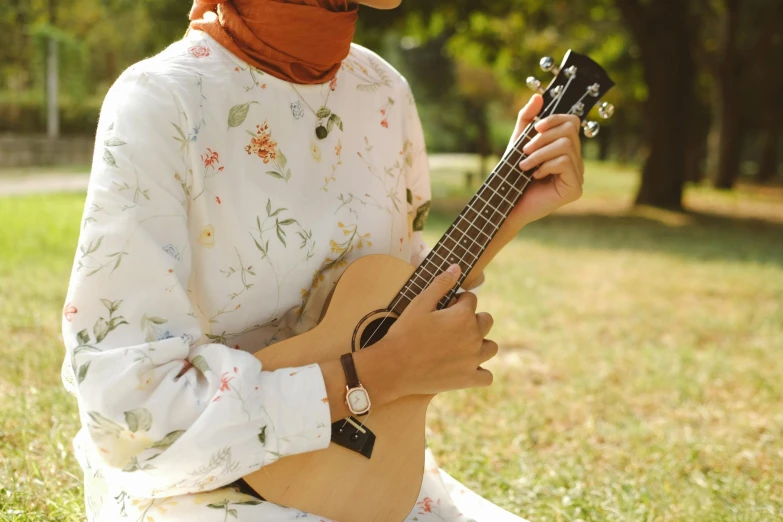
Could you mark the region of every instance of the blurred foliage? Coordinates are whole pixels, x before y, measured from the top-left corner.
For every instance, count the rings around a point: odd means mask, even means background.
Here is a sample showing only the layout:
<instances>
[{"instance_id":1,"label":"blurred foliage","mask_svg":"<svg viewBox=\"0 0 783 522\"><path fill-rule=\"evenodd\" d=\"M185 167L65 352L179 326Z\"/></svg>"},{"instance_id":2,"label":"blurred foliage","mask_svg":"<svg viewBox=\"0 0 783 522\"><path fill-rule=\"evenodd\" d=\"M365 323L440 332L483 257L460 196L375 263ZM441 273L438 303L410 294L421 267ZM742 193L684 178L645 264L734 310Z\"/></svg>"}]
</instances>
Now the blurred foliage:
<instances>
[{"instance_id":1,"label":"blurred foliage","mask_svg":"<svg viewBox=\"0 0 783 522\"><path fill-rule=\"evenodd\" d=\"M400 69L414 88L431 151L477 152L486 155L504 150L517 113L529 96L524 79L535 74L545 85L551 77L537 68L540 56L551 55L558 61L569 48L591 56L608 70L618 86L607 96L618 108L612 121L604 122L596 144L586 148L588 155L628 162L646 161L642 187L650 188L646 203L678 207L685 179L696 181L708 177L729 188L741 172L767 180L779 175L781 108L772 98L783 89L783 71L770 66L783 51L783 3L758 0L517 0L404 0L398 9L384 12L362 7L355 40L376 51ZM0 52L0 115L16 114L16 119L6 119L1 131L43 132L44 104L45 40L54 37L61 45L61 82L64 117L74 116L63 127L82 133L94 132L98 101L125 67L157 52L182 35L187 27L187 4L161 0L0 0L0 28L6 36ZM667 129L684 129L676 140L660 140ZM681 27L682 39L675 39L674 27Z\"/></svg>"}]
</instances>

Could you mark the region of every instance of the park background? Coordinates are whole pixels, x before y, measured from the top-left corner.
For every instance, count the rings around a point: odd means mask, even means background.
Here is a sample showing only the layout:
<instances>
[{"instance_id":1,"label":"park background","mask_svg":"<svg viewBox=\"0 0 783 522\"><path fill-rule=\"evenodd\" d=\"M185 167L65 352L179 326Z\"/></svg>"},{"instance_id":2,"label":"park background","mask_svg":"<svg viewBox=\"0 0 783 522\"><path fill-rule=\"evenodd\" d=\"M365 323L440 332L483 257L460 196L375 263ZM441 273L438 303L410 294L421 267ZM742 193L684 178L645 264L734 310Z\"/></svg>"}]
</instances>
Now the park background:
<instances>
[{"instance_id":1,"label":"park background","mask_svg":"<svg viewBox=\"0 0 783 522\"><path fill-rule=\"evenodd\" d=\"M783 519L783 177L782 159L783 2L760 0L404 0L402 8L384 13L362 8L356 40L385 56L407 76L418 102L431 155L434 202L426 236L434 244L505 148L518 110L527 99L526 76L535 75L545 84L552 76L537 69L540 56L550 53L558 62L568 48L589 55L604 66L618 84L606 99L618 108L595 139L584 142L587 172L584 198L556 214L526 228L489 269L480 304L497 318L493 334L503 352L493 366L497 381L491 389L443 394L431 406L429 442L445 469L498 504L533 521L758 521ZM94 133L103 96L122 70L180 37L187 26L188 3L159 0L0 0L0 395L0 521L81 521L81 476L69 446L78 424L75 401L60 385L59 369L63 354L60 317L79 228Z\"/></svg>"}]
</instances>

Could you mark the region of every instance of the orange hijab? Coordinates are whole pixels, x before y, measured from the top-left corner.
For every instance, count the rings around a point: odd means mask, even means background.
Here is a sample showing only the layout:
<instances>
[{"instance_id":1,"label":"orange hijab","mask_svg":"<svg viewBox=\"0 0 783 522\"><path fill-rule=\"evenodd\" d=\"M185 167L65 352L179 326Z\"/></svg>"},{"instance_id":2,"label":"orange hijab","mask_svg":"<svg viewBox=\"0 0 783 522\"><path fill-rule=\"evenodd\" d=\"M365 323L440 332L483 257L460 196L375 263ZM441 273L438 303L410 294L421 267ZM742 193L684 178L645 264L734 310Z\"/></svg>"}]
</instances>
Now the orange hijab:
<instances>
[{"instance_id":1,"label":"orange hijab","mask_svg":"<svg viewBox=\"0 0 783 522\"><path fill-rule=\"evenodd\" d=\"M327 82L335 76L343 59L348 55L357 19L358 3L341 0L195 0L190 13L190 28L206 32L239 58L253 66L281 79L298 84L314 84Z\"/></svg>"}]
</instances>

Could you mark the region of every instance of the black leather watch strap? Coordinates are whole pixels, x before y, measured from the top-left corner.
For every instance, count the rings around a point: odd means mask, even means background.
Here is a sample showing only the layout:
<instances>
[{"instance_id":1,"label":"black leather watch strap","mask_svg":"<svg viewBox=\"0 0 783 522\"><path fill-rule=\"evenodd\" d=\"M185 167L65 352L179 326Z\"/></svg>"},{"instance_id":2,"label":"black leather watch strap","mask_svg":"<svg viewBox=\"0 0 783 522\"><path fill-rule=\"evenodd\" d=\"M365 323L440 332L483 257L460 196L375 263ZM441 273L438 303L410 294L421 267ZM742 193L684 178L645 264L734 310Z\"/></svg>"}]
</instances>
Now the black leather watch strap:
<instances>
[{"instance_id":1,"label":"black leather watch strap","mask_svg":"<svg viewBox=\"0 0 783 522\"><path fill-rule=\"evenodd\" d=\"M347 353L341 356L341 361L344 371L346 379L346 383L349 389L358 387L360 384L358 376L356 371L352 353Z\"/></svg>"}]
</instances>

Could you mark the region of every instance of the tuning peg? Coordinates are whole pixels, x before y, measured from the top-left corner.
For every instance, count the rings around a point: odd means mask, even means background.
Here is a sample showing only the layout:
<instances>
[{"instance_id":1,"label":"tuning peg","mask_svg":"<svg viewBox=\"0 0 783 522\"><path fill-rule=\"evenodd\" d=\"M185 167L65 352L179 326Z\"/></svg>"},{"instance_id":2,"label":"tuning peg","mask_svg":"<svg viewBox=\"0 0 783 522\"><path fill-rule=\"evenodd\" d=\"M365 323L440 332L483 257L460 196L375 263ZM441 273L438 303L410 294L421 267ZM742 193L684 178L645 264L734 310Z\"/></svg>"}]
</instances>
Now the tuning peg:
<instances>
[{"instance_id":1,"label":"tuning peg","mask_svg":"<svg viewBox=\"0 0 783 522\"><path fill-rule=\"evenodd\" d=\"M578 116L582 116L584 113L584 103L580 102L578 102L572 106L571 113Z\"/></svg>"},{"instance_id":2,"label":"tuning peg","mask_svg":"<svg viewBox=\"0 0 783 522\"><path fill-rule=\"evenodd\" d=\"M582 121L582 126L585 137L590 138L597 136L600 130L600 126L598 122L592 121Z\"/></svg>"},{"instance_id":3,"label":"tuning peg","mask_svg":"<svg viewBox=\"0 0 783 522\"><path fill-rule=\"evenodd\" d=\"M553 99L559 97L563 90L563 86L561 85L557 85L551 89L550 93Z\"/></svg>"},{"instance_id":4,"label":"tuning peg","mask_svg":"<svg viewBox=\"0 0 783 522\"><path fill-rule=\"evenodd\" d=\"M589 94L594 97L598 97L600 93L600 85L597 83L595 83L591 85L587 88L588 95Z\"/></svg>"},{"instance_id":5,"label":"tuning peg","mask_svg":"<svg viewBox=\"0 0 783 522\"><path fill-rule=\"evenodd\" d=\"M602 119L607 119L611 118L614 113L615 108L612 103L604 102L600 104L598 110L599 114Z\"/></svg>"},{"instance_id":6,"label":"tuning peg","mask_svg":"<svg viewBox=\"0 0 783 522\"><path fill-rule=\"evenodd\" d=\"M545 56L541 58L539 63L540 67L543 71L547 71L551 72L556 75L559 73L559 67L555 64L554 59L550 56Z\"/></svg>"},{"instance_id":7,"label":"tuning peg","mask_svg":"<svg viewBox=\"0 0 783 522\"><path fill-rule=\"evenodd\" d=\"M542 89L540 81L534 77L531 76L526 79L526 83L527 87L536 92L540 94L543 93L543 89Z\"/></svg>"},{"instance_id":8,"label":"tuning peg","mask_svg":"<svg viewBox=\"0 0 783 522\"><path fill-rule=\"evenodd\" d=\"M570 79L576 75L577 70L576 66L571 66L567 68L564 71L565 76Z\"/></svg>"}]
</instances>

